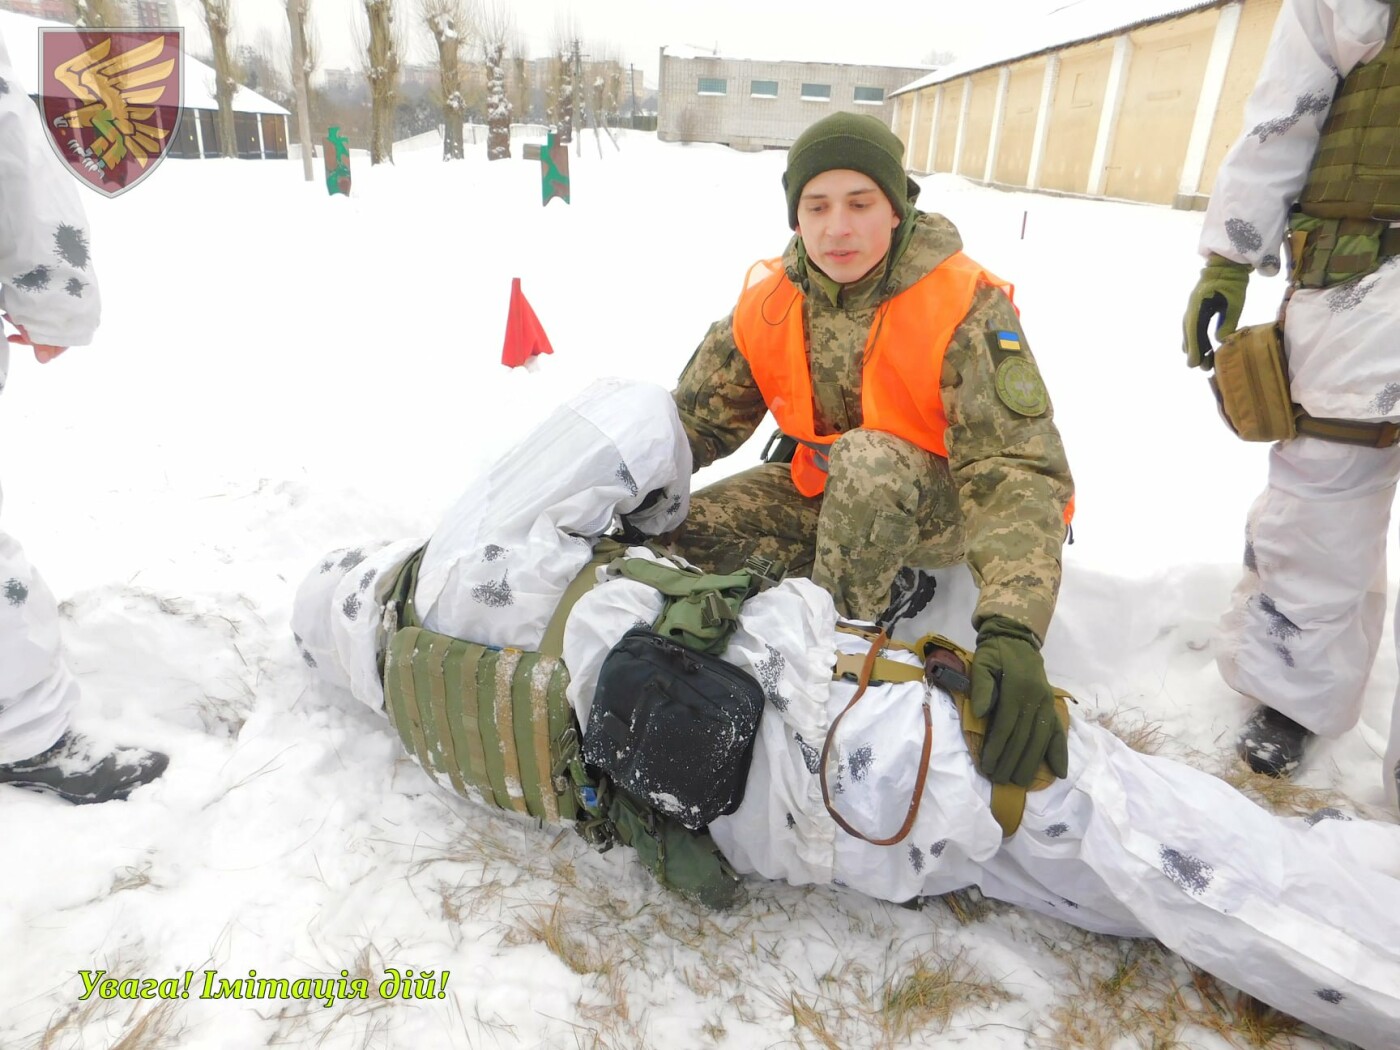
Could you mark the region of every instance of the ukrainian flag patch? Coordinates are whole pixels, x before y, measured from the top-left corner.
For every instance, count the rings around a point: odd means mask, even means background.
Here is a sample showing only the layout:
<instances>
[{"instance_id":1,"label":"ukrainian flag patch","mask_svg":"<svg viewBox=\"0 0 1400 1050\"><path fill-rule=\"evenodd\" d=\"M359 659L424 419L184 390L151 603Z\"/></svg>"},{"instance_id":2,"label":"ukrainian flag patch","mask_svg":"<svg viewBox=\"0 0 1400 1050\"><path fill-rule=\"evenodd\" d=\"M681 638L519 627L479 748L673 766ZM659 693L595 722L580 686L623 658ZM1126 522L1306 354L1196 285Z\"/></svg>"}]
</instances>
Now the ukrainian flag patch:
<instances>
[{"instance_id":1,"label":"ukrainian flag patch","mask_svg":"<svg viewBox=\"0 0 1400 1050\"><path fill-rule=\"evenodd\" d=\"M994 333L998 347L1002 351L1018 352L1023 350L1023 343L1018 332L1007 330L999 330Z\"/></svg>"}]
</instances>

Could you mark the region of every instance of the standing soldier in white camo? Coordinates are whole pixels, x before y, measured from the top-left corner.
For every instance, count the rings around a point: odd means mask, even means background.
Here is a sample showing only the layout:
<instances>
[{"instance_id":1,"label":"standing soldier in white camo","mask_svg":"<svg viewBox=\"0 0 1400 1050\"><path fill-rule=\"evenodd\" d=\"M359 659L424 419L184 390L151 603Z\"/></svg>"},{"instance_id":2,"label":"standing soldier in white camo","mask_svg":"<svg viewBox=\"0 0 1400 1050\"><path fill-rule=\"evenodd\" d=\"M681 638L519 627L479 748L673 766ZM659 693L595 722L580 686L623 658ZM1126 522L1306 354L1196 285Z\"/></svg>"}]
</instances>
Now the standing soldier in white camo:
<instances>
[{"instance_id":1,"label":"standing soldier in white camo","mask_svg":"<svg viewBox=\"0 0 1400 1050\"><path fill-rule=\"evenodd\" d=\"M881 122L866 115L838 113L812 124L792 145L783 181L793 236L782 258L755 267L735 312L712 326L673 391L698 469L739 449L771 409L784 433L798 441L792 462L767 462L694 493L687 523L670 538L674 551L712 571L733 571L750 555L771 558L829 590L841 615L888 625L926 604L932 579L914 571L967 561L981 592L972 624L978 629L973 691L975 707L993 718L982 768L995 781L1027 784L1043 759L1063 777L1066 749L1039 652L1054 611L1073 485L1051 405L1005 285L961 253L961 238L948 219L913 207L920 188L904 173L902 143Z\"/></svg>"},{"instance_id":2,"label":"standing soldier in white camo","mask_svg":"<svg viewBox=\"0 0 1400 1050\"><path fill-rule=\"evenodd\" d=\"M100 299L89 251L89 228L72 179L45 143L37 109L14 75L4 42L0 39L0 312L18 331L0 342L0 391L5 387L11 344L32 347L39 363L47 364L70 346L89 343L100 319ZM166 755L135 748L105 749L67 727L80 690L61 653L58 612L54 597L16 540L0 529L0 784L44 791L78 804L123 799L135 788L160 776L167 763Z\"/></svg>"},{"instance_id":3,"label":"standing soldier in white camo","mask_svg":"<svg viewBox=\"0 0 1400 1050\"><path fill-rule=\"evenodd\" d=\"M1255 771L1285 778L1295 772L1315 734L1335 738L1355 726L1385 620L1386 533L1400 468L1400 411L1400 81L1400 27L1395 0L1284 0L1255 89L1245 107L1244 133L1222 163L1206 213L1199 251L1208 259L1184 315L1184 340L1189 364L1210 368L1213 354L1207 325L1218 316L1217 337L1235 331L1251 270L1276 275L1285 236L1297 249L1283 328L1292 400L1302 411L1297 436L1270 449L1268 485L1252 507L1247 526L1244 573L1216 643L1218 665L1227 683L1259 703L1238 738L1237 751ZM1400 778L1400 700L1398 695L1384 780L1394 802Z\"/></svg>"}]
</instances>

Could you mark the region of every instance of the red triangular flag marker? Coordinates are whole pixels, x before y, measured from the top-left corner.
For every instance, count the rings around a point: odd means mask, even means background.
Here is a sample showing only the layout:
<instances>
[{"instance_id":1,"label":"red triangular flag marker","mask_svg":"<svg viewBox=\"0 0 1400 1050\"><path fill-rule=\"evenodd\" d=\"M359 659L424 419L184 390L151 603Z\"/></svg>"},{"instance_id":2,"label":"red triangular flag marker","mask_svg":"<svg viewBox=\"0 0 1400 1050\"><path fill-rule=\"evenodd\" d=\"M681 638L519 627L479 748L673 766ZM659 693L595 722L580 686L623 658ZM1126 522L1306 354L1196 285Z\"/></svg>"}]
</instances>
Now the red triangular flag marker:
<instances>
[{"instance_id":1,"label":"red triangular flag marker","mask_svg":"<svg viewBox=\"0 0 1400 1050\"><path fill-rule=\"evenodd\" d=\"M553 350L548 338L533 310L523 294L519 277L512 280L510 303L502 359L502 363L510 368L523 365L536 354L552 354Z\"/></svg>"}]
</instances>

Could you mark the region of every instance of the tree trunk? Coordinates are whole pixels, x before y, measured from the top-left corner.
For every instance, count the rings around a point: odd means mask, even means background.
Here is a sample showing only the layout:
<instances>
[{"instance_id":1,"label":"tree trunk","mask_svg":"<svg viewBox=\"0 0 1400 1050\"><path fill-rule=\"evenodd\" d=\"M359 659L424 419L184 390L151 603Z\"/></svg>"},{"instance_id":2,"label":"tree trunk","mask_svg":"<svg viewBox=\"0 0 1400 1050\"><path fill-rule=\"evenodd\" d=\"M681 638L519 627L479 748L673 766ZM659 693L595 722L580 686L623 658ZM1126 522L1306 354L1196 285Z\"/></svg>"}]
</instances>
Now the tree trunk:
<instances>
[{"instance_id":1,"label":"tree trunk","mask_svg":"<svg viewBox=\"0 0 1400 1050\"><path fill-rule=\"evenodd\" d=\"M123 26L127 21L120 9L112 0L74 0L72 7L73 23L75 27L97 29Z\"/></svg>"},{"instance_id":2,"label":"tree trunk","mask_svg":"<svg viewBox=\"0 0 1400 1050\"><path fill-rule=\"evenodd\" d=\"M557 141L563 144L569 144L572 140L574 119L575 91L575 47L570 53L562 58L558 110L559 116Z\"/></svg>"},{"instance_id":3,"label":"tree trunk","mask_svg":"<svg viewBox=\"0 0 1400 1050\"><path fill-rule=\"evenodd\" d=\"M221 154L226 157L238 157L238 148L232 100L239 86L235 74L236 68L230 48L231 24L230 0L201 0L206 26L209 34L215 74L215 98L218 108L216 120L216 134Z\"/></svg>"},{"instance_id":4,"label":"tree trunk","mask_svg":"<svg viewBox=\"0 0 1400 1050\"><path fill-rule=\"evenodd\" d=\"M512 60L512 108L514 119L519 122L527 122L530 114L530 84L528 59L517 53Z\"/></svg>"},{"instance_id":5,"label":"tree trunk","mask_svg":"<svg viewBox=\"0 0 1400 1050\"><path fill-rule=\"evenodd\" d=\"M488 111L488 160L507 159L511 156L510 138L511 106L505 92L504 43L494 43L487 46L486 57L488 85L487 107Z\"/></svg>"},{"instance_id":6,"label":"tree trunk","mask_svg":"<svg viewBox=\"0 0 1400 1050\"><path fill-rule=\"evenodd\" d=\"M394 108L399 61L393 36L393 0L364 0L369 24L368 62L367 75L371 89L371 120L372 126L370 147L371 165L392 161Z\"/></svg>"},{"instance_id":7,"label":"tree trunk","mask_svg":"<svg viewBox=\"0 0 1400 1050\"><path fill-rule=\"evenodd\" d=\"M292 64L292 87L295 92L300 143L305 181L314 182L312 136L309 99L310 85L306 39L306 30L309 0L287 0L286 7L291 38Z\"/></svg>"},{"instance_id":8,"label":"tree trunk","mask_svg":"<svg viewBox=\"0 0 1400 1050\"><path fill-rule=\"evenodd\" d=\"M461 50L460 26L448 14L440 13L430 20L430 27L437 43L439 58L439 83L443 104L444 129L443 160L458 160L464 158L463 112L465 105L461 92L460 54Z\"/></svg>"}]
</instances>

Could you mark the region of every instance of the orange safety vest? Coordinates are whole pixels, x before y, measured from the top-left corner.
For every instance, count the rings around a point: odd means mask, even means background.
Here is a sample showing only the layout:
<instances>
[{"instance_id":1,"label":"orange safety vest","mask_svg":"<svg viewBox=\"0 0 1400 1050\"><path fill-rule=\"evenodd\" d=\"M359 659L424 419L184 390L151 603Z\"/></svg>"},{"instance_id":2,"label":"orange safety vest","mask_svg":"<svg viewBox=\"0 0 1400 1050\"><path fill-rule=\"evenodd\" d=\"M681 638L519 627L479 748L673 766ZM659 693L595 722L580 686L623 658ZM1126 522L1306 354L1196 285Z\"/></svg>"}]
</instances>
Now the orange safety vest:
<instances>
[{"instance_id":1,"label":"orange safety vest","mask_svg":"<svg viewBox=\"0 0 1400 1050\"><path fill-rule=\"evenodd\" d=\"M948 424L941 397L941 371L946 348L972 306L978 288L985 283L1012 295L1014 286L997 278L959 251L911 286L879 307L864 348L862 382L863 426L895 435L926 450L947 458L945 435ZM801 442L790 466L794 485L803 496L815 496L823 492L827 476L821 451L837 438L815 432L812 385L806 345L801 291L789 282L778 258L759 262L748 272L751 279L760 266L769 272L755 283L749 280L734 312L734 338L781 430Z\"/></svg>"}]
</instances>

